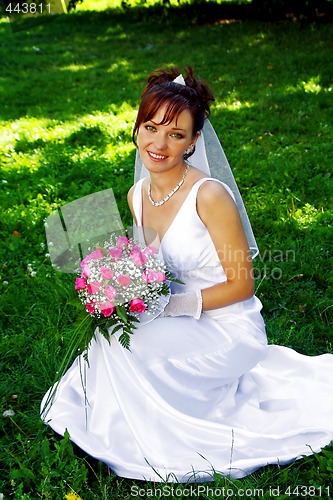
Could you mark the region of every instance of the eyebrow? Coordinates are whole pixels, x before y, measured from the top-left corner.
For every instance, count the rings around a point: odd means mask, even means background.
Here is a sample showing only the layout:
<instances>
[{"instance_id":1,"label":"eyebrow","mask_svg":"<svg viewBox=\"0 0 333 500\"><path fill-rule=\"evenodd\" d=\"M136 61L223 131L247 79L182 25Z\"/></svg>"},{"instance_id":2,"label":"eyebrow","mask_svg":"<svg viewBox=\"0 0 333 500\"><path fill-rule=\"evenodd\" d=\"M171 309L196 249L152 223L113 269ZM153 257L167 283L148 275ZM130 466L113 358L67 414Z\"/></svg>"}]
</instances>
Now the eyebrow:
<instances>
[{"instance_id":1,"label":"eyebrow","mask_svg":"<svg viewBox=\"0 0 333 500\"><path fill-rule=\"evenodd\" d=\"M173 127L172 130L177 130L181 131L186 132L186 130L178 127ZM157 123L152 120L148 120L155 125L160 125L160 123Z\"/></svg>"}]
</instances>

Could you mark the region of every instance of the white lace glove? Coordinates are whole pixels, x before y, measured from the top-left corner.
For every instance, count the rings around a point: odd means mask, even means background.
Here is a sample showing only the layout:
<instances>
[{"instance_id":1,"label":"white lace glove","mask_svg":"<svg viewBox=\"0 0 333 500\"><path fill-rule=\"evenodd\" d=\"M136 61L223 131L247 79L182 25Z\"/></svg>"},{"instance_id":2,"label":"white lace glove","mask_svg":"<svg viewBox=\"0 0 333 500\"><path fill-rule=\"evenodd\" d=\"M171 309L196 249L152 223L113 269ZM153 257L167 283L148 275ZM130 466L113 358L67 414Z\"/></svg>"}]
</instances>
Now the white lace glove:
<instances>
[{"instance_id":1,"label":"white lace glove","mask_svg":"<svg viewBox=\"0 0 333 500\"><path fill-rule=\"evenodd\" d=\"M169 301L164 310L159 317L172 316L172 317L183 316L193 316L196 320L200 318L202 310L202 301L201 290L177 294L172 294Z\"/></svg>"}]
</instances>

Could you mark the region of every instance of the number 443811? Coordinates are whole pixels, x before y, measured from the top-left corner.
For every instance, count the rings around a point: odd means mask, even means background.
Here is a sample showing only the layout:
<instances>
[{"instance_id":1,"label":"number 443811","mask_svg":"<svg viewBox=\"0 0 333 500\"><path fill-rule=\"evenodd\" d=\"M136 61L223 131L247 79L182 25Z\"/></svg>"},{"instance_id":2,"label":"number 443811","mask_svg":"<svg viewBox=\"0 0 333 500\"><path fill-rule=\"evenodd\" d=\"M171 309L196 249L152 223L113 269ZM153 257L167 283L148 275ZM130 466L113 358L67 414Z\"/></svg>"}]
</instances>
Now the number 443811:
<instances>
[{"instance_id":1,"label":"number 443811","mask_svg":"<svg viewBox=\"0 0 333 500\"><path fill-rule=\"evenodd\" d=\"M297 485L299 486L291 487L289 486L284 492L285 495L298 497L297 496L306 498L313 497L317 497L315 498L322 497L330 497L330 487L324 487L318 486L320 487L301 485Z\"/></svg>"},{"instance_id":2,"label":"number 443811","mask_svg":"<svg viewBox=\"0 0 333 500\"><path fill-rule=\"evenodd\" d=\"M6 5L5 11L10 14L51 14L51 3L47 4L39 3L41 4L31 3L10 3Z\"/></svg>"}]
</instances>

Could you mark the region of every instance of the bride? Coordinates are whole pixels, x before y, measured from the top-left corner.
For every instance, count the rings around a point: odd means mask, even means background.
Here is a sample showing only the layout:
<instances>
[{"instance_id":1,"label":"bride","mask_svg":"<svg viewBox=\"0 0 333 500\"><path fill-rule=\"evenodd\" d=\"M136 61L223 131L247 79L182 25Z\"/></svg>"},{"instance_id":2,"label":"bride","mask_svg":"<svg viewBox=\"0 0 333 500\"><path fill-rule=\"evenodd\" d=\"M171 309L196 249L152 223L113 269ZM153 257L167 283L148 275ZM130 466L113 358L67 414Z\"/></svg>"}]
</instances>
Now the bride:
<instances>
[{"instance_id":1,"label":"bride","mask_svg":"<svg viewBox=\"0 0 333 500\"><path fill-rule=\"evenodd\" d=\"M333 356L328 354L309 358L285 347L267 344L260 300L254 295L252 259L258 252L246 211L222 149L207 118L213 96L207 85L197 79L189 67L184 79L176 69L157 71L150 75L142 96L133 135L138 151L136 163L136 183L129 191L128 200L137 229L142 229L147 244L153 228L155 237L150 243L156 245L160 256L183 284L172 283L170 300L161 314L149 323L139 325L131 340L131 352L115 341L110 345L99 332L89 346L89 365L85 369L86 383L83 391L80 365L85 362L80 355L61 380L51 405L45 409L48 392L42 403L42 419L62 436L66 429L75 443L89 454L105 463L117 474L123 477L156 481L211 481L215 472L238 479L267 464L285 464L328 445L333 438L333 396L331 388Z\"/></svg>"}]
</instances>

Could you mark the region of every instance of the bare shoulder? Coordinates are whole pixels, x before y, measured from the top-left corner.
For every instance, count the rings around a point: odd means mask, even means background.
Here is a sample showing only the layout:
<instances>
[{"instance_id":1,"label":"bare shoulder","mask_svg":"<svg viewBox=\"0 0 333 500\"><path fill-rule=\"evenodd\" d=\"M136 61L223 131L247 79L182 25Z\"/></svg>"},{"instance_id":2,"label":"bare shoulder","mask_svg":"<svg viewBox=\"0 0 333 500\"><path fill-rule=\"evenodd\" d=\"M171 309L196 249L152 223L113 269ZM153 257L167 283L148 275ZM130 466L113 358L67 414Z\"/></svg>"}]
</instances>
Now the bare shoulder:
<instances>
[{"instance_id":1,"label":"bare shoulder","mask_svg":"<svg viewBox=\"0 0 333 500\"><path fill-rule=\"evenodd\" d=\"M223 224L234 224L238 226L239 222L239 213L233 198L225 186L219 182L211 180L202 184L199 189L197 199L197 211L200 218L207 227L215 222L221 226Z\"/></svg>"},{"instance_id":2,"label":"bare shoulder","mask_svg":"<svg viewBox=\"0 0 333 500\"><path fill-rule=\"evenodd\" d=\"M233 199L227 188L218 181L210 180L201 184L198 193L198 204L202 205L206 205L211 208L214 204L223 205L228 204L226 205L234 206L235 204Z\"/></svg>"}]
</instances>

